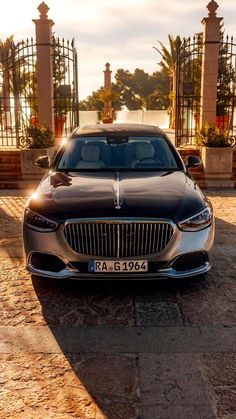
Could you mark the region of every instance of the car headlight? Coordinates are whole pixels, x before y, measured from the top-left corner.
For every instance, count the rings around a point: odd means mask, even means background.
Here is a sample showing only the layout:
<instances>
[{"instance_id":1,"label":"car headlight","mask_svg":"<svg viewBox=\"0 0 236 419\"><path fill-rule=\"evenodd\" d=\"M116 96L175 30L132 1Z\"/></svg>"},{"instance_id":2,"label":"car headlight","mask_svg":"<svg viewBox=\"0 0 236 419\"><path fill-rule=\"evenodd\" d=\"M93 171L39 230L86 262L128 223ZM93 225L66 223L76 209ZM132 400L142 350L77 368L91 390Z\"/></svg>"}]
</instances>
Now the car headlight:
<instances>
[{"instance_id":1,"label":"car headlight","mask_svg":"<svg viewBox=\"0 0 236 419\"><path fill-rule=\"evenodd\" d=\"M212 211L210 207L206 207L205 209L193 216L189 218L184 220L178 224L179 229L185 231L198 231L203 229L209 226L212 222L213 216Z\"/></svg>"},{"instance_id":2,"label":"car headlight","mask_svg":"<svg viewBox=\"0 0 236 419\"><path fill-rule=\"evenodd\" d=\"M38 231L45 232L54 231L57 229L58 225L55 221L49 219L27 208L25 212L24 219L24 223L31 228Z\"/></svg>"}]
</instances>

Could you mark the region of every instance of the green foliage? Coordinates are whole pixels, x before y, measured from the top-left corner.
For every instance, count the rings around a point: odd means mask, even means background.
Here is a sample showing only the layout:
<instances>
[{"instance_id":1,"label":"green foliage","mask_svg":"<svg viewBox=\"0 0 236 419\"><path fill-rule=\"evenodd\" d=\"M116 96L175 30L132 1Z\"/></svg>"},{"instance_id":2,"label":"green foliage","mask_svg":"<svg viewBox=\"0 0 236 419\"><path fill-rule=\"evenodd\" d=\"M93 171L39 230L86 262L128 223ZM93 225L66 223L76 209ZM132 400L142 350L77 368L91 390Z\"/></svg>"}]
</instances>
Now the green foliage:
<instances>
[{"instance_id":1,"label":"green foliage","mask_svg":"<svg viewBox=\"0 0 236 419\"><path fill-rule=\"evenodd\" d=\"M25 148L34 149L39 149L51 147L54 145L54 138L53 133L49 129L44 126L43 127L29 126L26 130L26 136L22 142L21 141L21 145Z\"/></svg>"},{"instance_id":2,"label":"green foliage","mask_svg":"<svg viewBox=\"0 0 236 419\"><path fill-rule=\"evenodd\" d=\"M104 98L108 97L108 100L112 100L112 105L113 108L116 112L125 106L128 110L138 110L144 108L148 110L167 109L169 104L168 91L169 82L168 77L161 72L156 72L150 75L141 69L136 69L132 74L130 71L122 69L118 69L115 75L115 83L112 83L111 89L112 95L112 99L108 91L108 96L102 87L87 97L87 99L80 102L80 110L93 110L102 111L104 104Z\"/></svg>"},{"instance_id":3,"label":"green foliage","mask_svg":"<svg viewBox=\"0 0 236 419\"><path fill-rule=\"evenodd\" d=\"M226 115L230 106L236 106L233 104L235 93L235 85L236 75L235 66L232 61L231 53L232 53L230 44L224 41L224 29L222 24L221 29L221 39L219 53L218 81L217 88L217 114L218 116L222 115Z\"/></svg>"},{"instance_id":4,"label":"green foliage","mask_svg":"<svg viewBox=\"0 0 236 419\"><path fill-rule=\"evenodd\" d=\"M153 47L161 56L162 60L159 63L160 66L164 74L165 74L169 77L171 77L175 76L176 68L177 56L177 52L181 45L182 41L179 35L174 38L173 35L168 35L169 45L169 51L164 45L164 44L159 41L158 41L161 47L161 49L156 48L158 47Z\"/></svg>"},{"instance_id":5,"label":"green foliage","mask_svg":"<svg viewBox=\"0 0 236 419\"><path fill-rule=\"evenodd\" d=\"M118 98L119 94L115 92L111 90L113 89L102 89L102 90L99 94L99 100L104 103L110 101L114 102L118 100Z\"/></svg>"},{"instance_id":6,"label":"green foliage","mask_svg":"<svg viewBox=\"0 0 236 419\"><path fill-rule=\"evenodd\" d=\"M71 97L63 97L59 96L54 99L54 115L57 116L66 116L68 112L68 111L71 107Z\"/></svg>"},{"instance_id":7,"label":"green foliage","mask_svg":"<svg viewBox=\"0 0 236 419\"><path fill-rule=\"evenodd\" d=\"M195 141L198 147L228 147L232 144L230 144L229 135L229 131L222 128L217 127L215 124L213 124L206 122L200 130L197 130L195 138Z\"/></svg>"}]
</instances>

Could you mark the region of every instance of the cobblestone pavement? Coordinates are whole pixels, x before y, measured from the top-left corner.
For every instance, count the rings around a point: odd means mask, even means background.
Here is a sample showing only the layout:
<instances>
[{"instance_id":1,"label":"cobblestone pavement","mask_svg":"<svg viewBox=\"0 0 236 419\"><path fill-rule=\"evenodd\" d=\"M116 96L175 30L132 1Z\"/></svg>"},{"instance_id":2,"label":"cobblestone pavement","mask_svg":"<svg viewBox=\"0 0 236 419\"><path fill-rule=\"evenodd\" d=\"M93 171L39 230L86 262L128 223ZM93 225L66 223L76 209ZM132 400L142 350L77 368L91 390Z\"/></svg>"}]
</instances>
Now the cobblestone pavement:
<instances>
[{"instance_id":1,"label":"cobblestone pavement","mask_svg":"<svg viewBox=\"0 0 236 419\"><path fill-rule=\"evenodd\" d=\"M168 281L133 283L100 283L59 282L32 279L23 266L21 243L21 224L22 212L26 197L10 191L2 191L0 195L0 301L1 305L0 344L0 418L35 419L42 418L141 419L187 419L236 418L236 287L236 191L207 191L215 209L216 221L216 242L213 258L213 268L205 281Z\"/></svg>"}]
</instances>

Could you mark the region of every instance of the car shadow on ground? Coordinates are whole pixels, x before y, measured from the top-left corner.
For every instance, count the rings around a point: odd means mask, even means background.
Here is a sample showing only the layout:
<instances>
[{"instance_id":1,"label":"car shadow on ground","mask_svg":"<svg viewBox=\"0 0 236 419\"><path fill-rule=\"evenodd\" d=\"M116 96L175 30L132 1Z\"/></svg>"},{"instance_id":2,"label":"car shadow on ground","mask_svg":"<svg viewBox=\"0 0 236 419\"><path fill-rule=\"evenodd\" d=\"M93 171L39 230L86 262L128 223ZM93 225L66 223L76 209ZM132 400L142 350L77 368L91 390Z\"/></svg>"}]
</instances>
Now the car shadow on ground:
<instances>
[{"instance_id":1,"label":"car shadow on ground","mask_svg":"<svg viewBox=\"0 0 236 419\"><path fill-rule=\"evenodd\" d=\"M73 334L76 329L85 330L97 328L108 333L110 328L118 330L123 328L132 332L133 328L140 327L152 327L163 328L193 326L235 325L235 315L232 304L235 292L235 270L236 226L221 219L216 219L216 239L213 254L213 268L205 279L198 279L147 281L80 281L57 281L33 277L32 280L34 289L42 308L42 314L44 319L74 372L89 394L96 402L103 413L109 418L133 418L140 406L139 392L137 379L131 378L132 374L138 374L136 358L137 354L125 353L125 348L119 355L112 354L113 338L111 333L108 346L102 349L102 353L95 353L92 347L90 355L82 350L78 344L78 354L73 346L68 345L68 334ZM64 335L61 330L67 331ZM116 409L120 412L119 416Z\"/></svg>"}]
</instances>

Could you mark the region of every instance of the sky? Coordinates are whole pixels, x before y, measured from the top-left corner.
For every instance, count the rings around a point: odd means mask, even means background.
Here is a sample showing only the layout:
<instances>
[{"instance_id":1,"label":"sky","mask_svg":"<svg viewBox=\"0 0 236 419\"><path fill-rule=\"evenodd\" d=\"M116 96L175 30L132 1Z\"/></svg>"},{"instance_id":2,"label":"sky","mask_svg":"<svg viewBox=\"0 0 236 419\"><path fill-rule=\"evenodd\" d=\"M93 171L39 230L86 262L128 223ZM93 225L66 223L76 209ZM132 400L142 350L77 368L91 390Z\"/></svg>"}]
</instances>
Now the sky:
<instances>
[{"instance_id":1,"label":"sky","mask_svg":"<svg viewBox=\"0 0 236 419\"><path fill-rule=\"evenodd\" d=\"M119 67L133 72L137 67L143 69L150 74L159 69L158 63L161 58L152 46L158 46L158 40L168 46L168 34L189 37L202 30L201 20L208 14L206 7L208 0L64 0L44 0L49 8L48 17L54 21L53 30L57 36L69 39L75 38L78 53L79 81L79 95L81 100L103 85L103 72L106 62L111 63L112 78ZM2 0L0 19L0 39L4 39L12 34L16 40L21 40L34 35L34 24L31 20L39 18L38 6L41 0ZM224 18L225 26L225 32L236 39L236 0L218 0L219 7L217 15Z\"/></svg>"}]
</instances>

